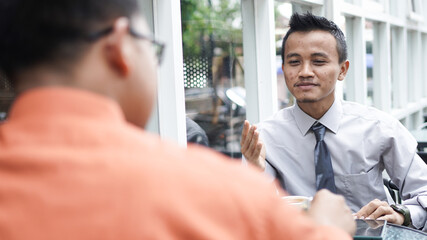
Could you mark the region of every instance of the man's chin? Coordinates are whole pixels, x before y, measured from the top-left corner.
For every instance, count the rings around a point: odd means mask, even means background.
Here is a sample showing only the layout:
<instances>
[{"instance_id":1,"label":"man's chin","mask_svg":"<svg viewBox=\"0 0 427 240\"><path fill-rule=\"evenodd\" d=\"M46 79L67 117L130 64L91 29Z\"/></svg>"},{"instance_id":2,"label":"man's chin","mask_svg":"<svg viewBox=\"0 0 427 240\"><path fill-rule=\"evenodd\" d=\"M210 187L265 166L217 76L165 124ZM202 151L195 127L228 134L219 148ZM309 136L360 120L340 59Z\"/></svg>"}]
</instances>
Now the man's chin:
<instances>
[{"instance_id":1,"label":"man's chin","mask_svg":"<svg viewBox=\"0 0 427 240\"><path fill-rule=\"evenodd\" d=\"M310 98L301 98L296 100L298 101L296 102L303 103L313 103L318 101L318 99Z\"/></svg>"}]
</instances>

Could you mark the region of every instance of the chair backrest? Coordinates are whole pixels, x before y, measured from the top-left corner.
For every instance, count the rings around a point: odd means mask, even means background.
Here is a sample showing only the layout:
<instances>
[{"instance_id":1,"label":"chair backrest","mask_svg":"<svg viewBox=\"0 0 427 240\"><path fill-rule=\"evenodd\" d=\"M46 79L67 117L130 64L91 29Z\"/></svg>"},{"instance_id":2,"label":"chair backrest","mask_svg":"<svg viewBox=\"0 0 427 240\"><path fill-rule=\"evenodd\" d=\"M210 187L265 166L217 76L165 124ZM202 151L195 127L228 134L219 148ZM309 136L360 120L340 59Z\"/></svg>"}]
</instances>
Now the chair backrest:
<instances>
[{"instance_id":1,"label":"chair backrest","mask_svg":"<svg viewBox=\"0 0 427 240\"><path fill-rule=\"evenodd\" d=\"M401 203L402 201L398 187L389 179L383 178L383 182L387 197L388 198L390 197L394 203L402 204ZM389 204L391 204L390 200L388 199L389 200Z\"/></svg>"},{"instance_id":2,"label":"chair backrest","mask_svg":"<svg viewBox=\"0 0 427 240\"><path fill-rule=\"evenodd\" d=\"M427 165L427 152L417 152L417 153L423 160Z\"/></svg>"},{"instance_id":3,"label":"chair backrest","mask_svg":"<svg viewBox=\"0 0 427 240\"><path fill-rule=\"evenodd\" d=\"M427 129L427 122L424 122L424 123L417 127L417 130Z\"/></svg>"}]
</instances>

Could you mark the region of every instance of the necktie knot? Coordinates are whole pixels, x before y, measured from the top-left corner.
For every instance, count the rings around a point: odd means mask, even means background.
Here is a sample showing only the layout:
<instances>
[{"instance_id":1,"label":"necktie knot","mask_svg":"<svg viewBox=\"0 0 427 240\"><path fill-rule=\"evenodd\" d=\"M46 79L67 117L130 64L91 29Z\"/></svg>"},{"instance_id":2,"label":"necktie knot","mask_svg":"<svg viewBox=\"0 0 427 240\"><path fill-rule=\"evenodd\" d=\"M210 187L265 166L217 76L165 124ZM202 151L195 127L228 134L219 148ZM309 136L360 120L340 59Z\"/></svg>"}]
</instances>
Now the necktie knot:
<instances>
[{"instance_id":1,"label":"necktie knot","mask_svg":"<svg viewBox=\"0 0 427 240\"><path fill-rule=\"evenodd\" d=\"M317 142L322 141L324 139L325 131L325 126L318 122L315 122L311 128L315 135L316 139Z\"/></svg>"}]
</instances>

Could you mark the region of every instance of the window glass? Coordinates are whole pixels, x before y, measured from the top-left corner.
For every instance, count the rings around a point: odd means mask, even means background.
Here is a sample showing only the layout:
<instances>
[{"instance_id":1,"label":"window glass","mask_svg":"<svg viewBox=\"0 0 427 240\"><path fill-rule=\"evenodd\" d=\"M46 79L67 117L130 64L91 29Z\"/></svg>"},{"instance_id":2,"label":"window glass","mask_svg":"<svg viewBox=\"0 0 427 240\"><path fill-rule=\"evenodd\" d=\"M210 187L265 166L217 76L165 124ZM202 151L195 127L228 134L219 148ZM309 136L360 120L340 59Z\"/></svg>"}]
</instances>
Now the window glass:
<instances>
[{"instance_id":1,"label":"window glass","mask_svg":"<svg viewBox=\"0 0 427 240\"><path fill-rule=\"evenodd\" d=\"M421 63L422 65L421 76L426 76L427 72L427 34L423 33L422 32L421 39L421 43L422 59ZM425 80L424 80L420 82L422 85L420 86L422 90L421 93L421 97L427 97L427 81Z\"/></svg>"},{"instance_id":2,"label":"window glass","mask_svg":"<svg viewBox=\"0 0 427 240\"><path fill-rule=\"evenodd\" d=\"M390 32L392 36L390 41L391 57L390 62L391 60L391 68L392 72L390 75L390 83L391 95L390 93L391 101L391 107L392 109L397 108L399 107L399 103L397 101L398 98L396 96L398 93L395 91L398 84L398 79L395 75L393 71L393 69L398 63L397 61L398 55L397 51L399 46L398 46L396 40L397 42L398 29L393 27L392 27L390 31Z\"/></svg>"},{"instance_id":3,"label":"window glass","mask_svg":"<svg viewBox=\"0 0 427 240\"><path fill-rule=\"evenodd\" d=\"M389 11L390 15L391 15L395 17L399 17L400 13L399 15L398 1L392 0L387 0L389 1L388 6L389 4Z\"/></svg>"},{"instance_id":4,"label":"window glass","mask_svg":"<svg viewBox=\"0 0 427 240\"><path fill-rule=\"evenodd\" d=\"M411 0L409 5L411 6L409 7L411 12L417 12L416 9L417 11L416 5L417 1L413 0Z\"/></svg>"},{"instance_id":5,"label":"window glass","mask_svg":"<svg viewBox=\"0 0 427 240\"><path fill-rule=\"evenodd\" d=\"M275 3L275 30L276 52L276 58L277 80L277 85L278 105L279 109L289 106L294 105L294 99L290 92L287 89L282 69L282 61L281 57L282 45L283 38L286 34L289 28L289 21L292 14L296 12L301 13L312 12L312 7L308 5L305 5L294 3L285 2L276 0Z\"/></svg>"},{"instance_id":6,"label":"window glass","mask_svg":"<svg viewBox=\"0 0 427 240\"><path fill-rule=\"evenodd\" d=\"M342 16L340 18L340 24L338 24L344 35L347 42L347 47L348 61L350 57L350 48L349 43L350 45L351 41L349 41L350 35L348 35L352 33L349 33L346 27L347 21L348 21L347 18L348 17ZM345 78L343 82L342 80L342 86L343 100L350 100L348 97L349 93L348 95L349 88L347 82L348 82ZM350 68L354 66L351 65L353 63L351 62L350 61ZM349 76L348 72L347 75L348 76Z\"/></svg>"},{"instance_id":7,"label":"window glass","mask_svg":"<svg viewBox=\"0 0 427 240\"><path fill-rule=\"evenodd\" d=\"M275 1L275 28L276 58L277 80L277 85L278 105L279 109L289 106L293 104L294 100L292 96L288 90L286 86L282 69L282 61L281 57L282 45L283 38L286 34L289 28L288 26L290 18L293 12L293 7L291 3L286 3Z\"/></svg>"},{"instance_id":8,"label":"window glass","mask_svg":"<svg viewBox=\"0 0 427 240\"><path fill-rule=\"evenodd\" d=\"M373 77L374 59L373 50L372 52L373 46L373 22L371 21L366 21L365 24L365 28L366 50L366 66L367 72L366 70L367 76L367 105L372 106L373 106L374 93L373 89L374 89Z\"/></svg>"},{"instance_id":9,"label":"window glass","mask_svg":"<svg viewBox=\"0 0 427 240\"><path fill-rule=\"evenodd\" d=\"M187 141L206 145L231 157L240 158L240 136L246 113L243 59L241 3L237 0L181 0L182 29L185 97L186 101L187 129ZM208 141L202 141L206 137Z\"/></svg>"},{"instance_id":10,"label":"window glass","mask_svg":"<svg viewBox=\"0 0 427 240\"><path fill-rule=\"evenodd\" d=\"M0 121L5 119L11 103L13 101L14 95L11 83L7 80L5 76L0 71Z\"/></svg>"},{"instance_id":11,"label":"window glass","mask_svg":"<svg viewBox=\"0 0 427 240\"><path fill-rule=\"evenodd\" d=\"M407 57L408 55L407 62L407 78L408 76L407 85L407 92L408 100L409 102L414 101L418 101L415 96L416 87L414 86L415 82L415 78L417 77L416 71L420 70L416 68L417 64L416 60L419 49L417 47L417 33L414 31L408 31L407 34Z\"/></svg>"},{"instance_id":12,"label":"window glass","mask_svg":"<svg viewBox=\"0 0 427 240\"><path fill-rule=\"evenodd\" d=\"M423 11L422 1L418 0L411 0L407 1L407 7L409 10L408 17L412 20L421 22L424 20L423 17Z\"/></svg>"}]
</instances>

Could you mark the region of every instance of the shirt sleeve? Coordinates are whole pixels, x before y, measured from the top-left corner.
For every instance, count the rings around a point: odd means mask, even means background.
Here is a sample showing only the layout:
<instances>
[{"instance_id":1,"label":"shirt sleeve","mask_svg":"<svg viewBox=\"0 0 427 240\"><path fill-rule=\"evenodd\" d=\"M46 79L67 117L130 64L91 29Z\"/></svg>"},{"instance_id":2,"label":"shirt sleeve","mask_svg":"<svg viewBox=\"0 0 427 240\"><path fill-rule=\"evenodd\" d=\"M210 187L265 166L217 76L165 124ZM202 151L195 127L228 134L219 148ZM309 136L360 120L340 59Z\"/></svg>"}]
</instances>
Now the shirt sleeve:
<instances>
[{"instance_id":1,"label":"shirt sleeve","mask_svg":"<svg viewBox=\"0 0 427 240\"><path fill-rule=\"evenodd\" d=\"M413 225L418 229L422 229L427 230L426 222L427 218L427 166L416 153L416 149L417 143L407 129L397 121L393 126L388 126L385 132L384 151L382 156L386 170L392 180L399 188L403 203L405 205L409 208L411 215Z\"/></svg>"},{"instance_id":2,"label":"shirt sleeve","mask_svg":"<svg viewBox=\"0 0 427 240\"><path fill-rule=\"evenodd\" d=\"M423 231L427 231L427 178L427 166L417 154L415 154L408 172L404 186L405 185L409 185L405 187L405 191L406 189L410 190L405 192L405 196L402 191L403 204L409 208L411 214L412 224L418 229L423 229ZM413 187L408 184L412 184L415 186ZM424 171L420 171L420 169L424 169ZM416 186L420 186L417 189Z\"/></svg>"}]
</instances>

